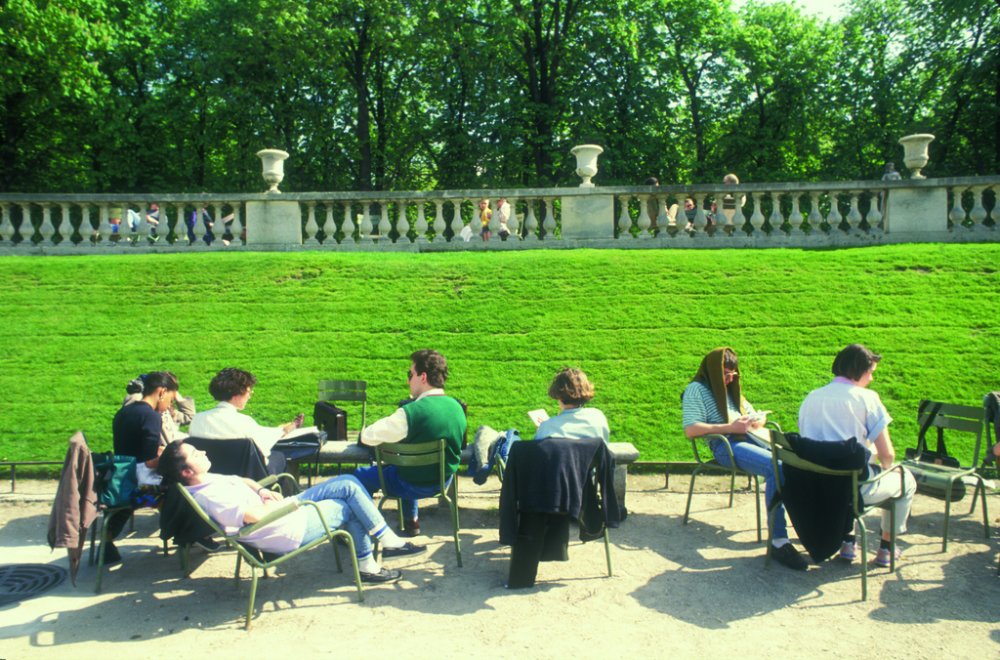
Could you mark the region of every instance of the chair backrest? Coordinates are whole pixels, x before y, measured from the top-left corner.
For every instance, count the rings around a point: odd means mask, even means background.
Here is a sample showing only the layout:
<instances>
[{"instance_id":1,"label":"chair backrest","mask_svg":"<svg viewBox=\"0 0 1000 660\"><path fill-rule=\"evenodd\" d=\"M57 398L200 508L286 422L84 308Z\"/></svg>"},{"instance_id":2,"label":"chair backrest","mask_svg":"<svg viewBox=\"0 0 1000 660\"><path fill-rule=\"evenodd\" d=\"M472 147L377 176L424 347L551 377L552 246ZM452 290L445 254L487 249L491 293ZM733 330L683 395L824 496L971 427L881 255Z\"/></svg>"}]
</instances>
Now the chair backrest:
<instances>
[{"instance_id":1,"label":"chair backrest","mask_svg":"<svg viewBox=\"0 0 1000 660\"><path fill-rule=\"evenodd\" d=\"M206 524L211 527L215 534L225 537L226 535L224 531L202 508L191 493L182 484L176 483L175 488L181 495L183 499L189 506L192 511Z\"/></svg>"},{"instance_id":2,"label":"chair backrest","mask_svg":"<svg viewBox=\"0 0 1000 660\"><path fill-rule=\"evenodd\" d=\"M211 471L218 474L239 476L257 481L269 475L264 457L256 443L251 438L217 439L212 439L190 436L184 441L205 452L212 464Z\"/></svg>"},{"instance_id":3,"label":"chair backrest","mask_svg":"<svg viewBox=\"0 0 1000 660\"><path fill-rule=\"evenodd\" d=\"M980 455L983 429L985 422L985 412L983 407L971 406L924 400L918 408L918 424L921 429L926 427L926 431L918 438L917 449L918 455L926 449L938 449L928 446L927 434L933 428L937 436L938 445L944 449L964 467L973 467L977 465ZM956 432L947 434L948 445L945 445L945 430ZM971 445L971 462L967 462L965 458L968 454ZM928 421L928 417L933 414L933 418Z\"/></svg>"},{"instance_id":4,"label":"chair backrest","mask_svg":"<svg viewBox=\"0 0 1000 660\"><path fill-rule=\"evenodd\" d=\"M780 474L779 463L813 473L834 476L852 476L852 492L856 493L858 482L864 479L864 468L856 470L828 468L800 457L794 450L790 442L783 432L778 424L769 421L767 425L771 433L771 443L772 465L775 474ZM783 490L780 478L775 484L779 493Z\"/></svg>"},{"instance_id":5,"label":"chair backrest","mask_svg":"<svg viewBox=\"0 0 1000 660\"><path fill-rule=\"evenodd\" d=\"M439 465L439 486L444 489L446 465L445 455L447 443L445 439L418 443L394 443L375 445L376 461L384 493L384 483L382 475L383 466L410 467L419 467L433 465Z\"/></svg>"},{"instance_id":6,"label":"chair backrest","mask_svg":"<svg viewBox=\"0 0 1000 660\"><path fill-rule=\"evenodd\" d=\"M346 401L359 403L361 408L361 424L357 427L360 431L364 428L366 419L367 393L367 382L363 380L319 380L318 385L318 401Z\"/></svg>"}]
</instances>

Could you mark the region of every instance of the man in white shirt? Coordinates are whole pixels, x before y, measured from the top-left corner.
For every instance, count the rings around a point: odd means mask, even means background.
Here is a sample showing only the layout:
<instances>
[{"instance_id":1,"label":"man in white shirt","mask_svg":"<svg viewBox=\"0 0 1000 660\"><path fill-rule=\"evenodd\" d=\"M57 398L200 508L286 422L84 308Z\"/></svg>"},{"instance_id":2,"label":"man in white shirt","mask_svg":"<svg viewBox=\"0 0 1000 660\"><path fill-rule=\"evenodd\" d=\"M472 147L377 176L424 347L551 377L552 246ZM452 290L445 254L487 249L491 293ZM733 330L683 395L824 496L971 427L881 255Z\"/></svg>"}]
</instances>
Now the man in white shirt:
<instances>
[{"instance_id":1,"label":"man in white shirt","mask_svg":"<svg viewBox=\"0 0 1000 660\"><path fill-rule=\"evenodd\" d=\"M252 373L236 368L224 368L211 380L209 387L210 393L219 402L215 408L195 414L189 426L189 434L195 438L218 439L232 439L251 438L259 448L267 463L269 471L273 474L283 472L286 458L279 452L271 452L274 445L288 433L301 426L304 417L301 413L292 421L277 427L263 427L249 416L241 413L252 395L257 379Z\"/></svg>"},{"instance_id":2,"label":"man in white shirt","mask_svg":"<svg viewBox=\"0 0 1000 660\"><path fill-rule=\"evenodd\" d=\"M310 507L298 508L241 538L242 542L265 552L286 554L325 535L324 523L332 530L344 528L353 539L362 581L376 583L397 581L401 576L401 571L382 568L373 555L372 537L377 539L383 548L382 555L386 558L418 554L425 551L427 547L403 541L386 524L384 519L361 484L353 476L341 475L327 480L295 495L294 500L316 502L323 514L322 520ZM234 534L243 526L257 522L282 505L283 497L280 493L263 488L251 480L234 476L209 473L211 462L204 452L180 441L174 441L164 449L158 467L165 480L183 484L206 513L229 534Z\"/></svg>"}]
</instances>

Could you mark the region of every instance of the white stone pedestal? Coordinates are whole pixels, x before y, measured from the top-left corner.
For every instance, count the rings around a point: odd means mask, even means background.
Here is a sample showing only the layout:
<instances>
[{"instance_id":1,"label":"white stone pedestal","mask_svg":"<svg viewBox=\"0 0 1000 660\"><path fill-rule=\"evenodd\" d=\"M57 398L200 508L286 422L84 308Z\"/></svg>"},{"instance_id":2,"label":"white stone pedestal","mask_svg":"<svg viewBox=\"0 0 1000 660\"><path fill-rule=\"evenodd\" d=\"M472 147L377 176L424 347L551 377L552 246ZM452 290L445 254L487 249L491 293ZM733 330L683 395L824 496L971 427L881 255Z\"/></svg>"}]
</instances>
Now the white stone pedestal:
<instances>
[{"instance_id":1,"label":"white stone pedestal","mask_svg":"<svg viewBox=\"0 0 1000 660\"><path fill-rule=\"evenodd\" d=\"M934 232L947 232L948 212L947 189L943 187L934 188L902 188L888 191L888 199L885 216L885 230L887 234Z\"/></svg>"},{"instance_id":2,"label":"white stone pedestal","mask_svg":"<svg viewBox=\"0 0 1000 660\"><path fill-rule=\"evenodd\" d=\"M587 195L561 197L561 210L562 236L563 240L586 239L614 239L614 200L612 195Z\"/></svg>"},{"instance_id":3,"label":"white stone pedestal","mask_svg":"<svg viewBox=\"0 0 1000 660\"><path fill-rule=\"evenodd\" d=\"M246 245L278 245L301 246L303 241L301 214L299 203L291 201L249 201L246 205Z\"/></svg>"}]
</instances>

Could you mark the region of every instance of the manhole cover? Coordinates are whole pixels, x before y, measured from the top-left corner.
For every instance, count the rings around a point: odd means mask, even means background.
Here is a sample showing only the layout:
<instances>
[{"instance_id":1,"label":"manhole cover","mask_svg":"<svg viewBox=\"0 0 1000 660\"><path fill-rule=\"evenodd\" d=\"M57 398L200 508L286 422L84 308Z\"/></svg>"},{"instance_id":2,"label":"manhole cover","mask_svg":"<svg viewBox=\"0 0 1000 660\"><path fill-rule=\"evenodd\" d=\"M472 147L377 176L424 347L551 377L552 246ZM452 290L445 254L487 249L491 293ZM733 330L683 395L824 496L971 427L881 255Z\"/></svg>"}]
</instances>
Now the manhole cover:
<instances>
[{"instance_id":1,"label":"manhole cover","mask_svg":"<svg viewBox=\"0 0 1000 660\"><path fill-rule=\"evenodd\" d=\"M31 598L59 585L66 579L67 571L61 567L44 564L21 564L17 565L6 565L0 566L0 606Z\"/></svg>"}]
</instances>

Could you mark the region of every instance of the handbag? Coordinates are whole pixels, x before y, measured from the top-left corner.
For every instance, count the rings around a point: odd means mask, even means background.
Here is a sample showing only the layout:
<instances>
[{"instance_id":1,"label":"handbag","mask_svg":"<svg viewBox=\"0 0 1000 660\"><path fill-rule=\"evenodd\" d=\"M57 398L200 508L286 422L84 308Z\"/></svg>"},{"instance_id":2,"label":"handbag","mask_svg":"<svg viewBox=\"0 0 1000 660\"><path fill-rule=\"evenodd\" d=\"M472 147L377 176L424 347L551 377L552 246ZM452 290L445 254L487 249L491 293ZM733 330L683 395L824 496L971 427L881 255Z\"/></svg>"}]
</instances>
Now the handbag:
<instances>
[{"instance_id":1,"label":"handbag","mask_svg":"<svg viewBox=\"0 0 1000 660\"><path fill-rule=\"evenodd\" d=\"M132 506L132 499L138 488L138 484L136 472L136 458L132 456L116 455L109 452L94 455L94 465L96 480L95 487L99 503L109 508Z\"/></svg>"},{"instance_id":2,"label":"handbag","mask_svg":"<svg viewBox=\"0 0 1000 660\"><path fill-rule=\"evenodd\" d=\"M965 483L960 479L953 479L951 475L931 469L922 469L920 464L937 465L949 468L959 468L960 464L957 458L950 456L945 445L942 427L937 427L937 445L935 451L927 448L926 434L942 405L936 402L931 405L926 418L922 424L918 436L917 447L904 450L907 466L916 481L918 492L941 499L947 499L949 484L951 489L951 502L957 502L965 497ZM918 418L932 402L926 400L921 402L918 411Z\"/></svg>"}]
</instances>

